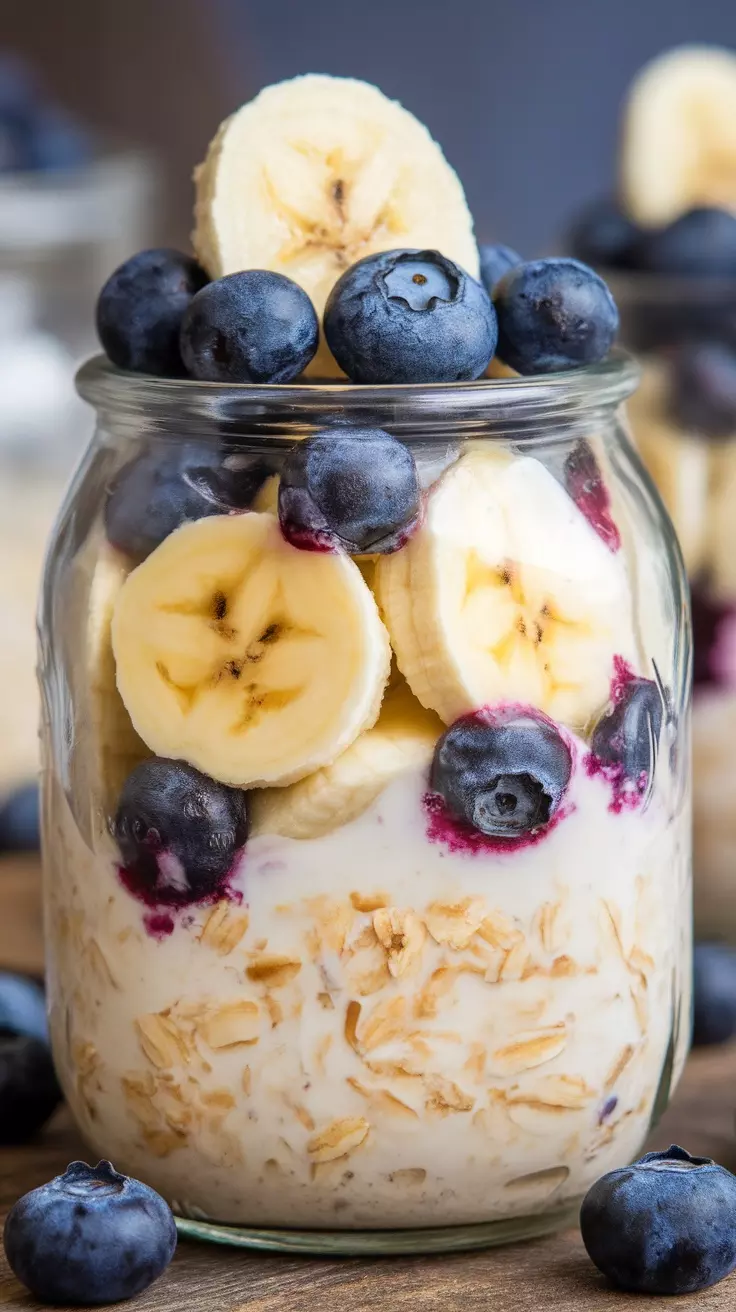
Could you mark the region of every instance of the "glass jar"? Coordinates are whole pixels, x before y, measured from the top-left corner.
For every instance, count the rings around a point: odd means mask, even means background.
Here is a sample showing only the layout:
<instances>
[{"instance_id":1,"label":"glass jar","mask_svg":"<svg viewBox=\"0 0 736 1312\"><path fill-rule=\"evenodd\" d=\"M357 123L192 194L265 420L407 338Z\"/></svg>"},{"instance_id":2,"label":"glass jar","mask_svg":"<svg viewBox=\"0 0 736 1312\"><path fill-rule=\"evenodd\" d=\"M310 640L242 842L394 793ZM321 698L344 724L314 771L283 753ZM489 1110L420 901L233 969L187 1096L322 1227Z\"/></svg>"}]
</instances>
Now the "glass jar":
<instances>
[{"instance_id":1,"label":"glass jar","mask_svg":"<svg viewBox=\"0 0 736 1312\"><path fill-rule=\"evenodd\" d=\"M622 341L639 355L643 368L643 380L629 407L632 435L677 529L691 586L694 633L693 775L695 927L701 937L736 941L736 831L732 796L736 770L736 282L711 278L668 278L649 275L611 274L610 279L621 310Z\"/></svg>"},{"instance_id":2,"label":"glass jar","mask_svg":"<svg viewBox=\"0 0 736 1312\"><path fill-rule=\"evenodd\" d=\"M45 546L71 470L84 449L87 434L85 409L73 387L73 372L94 347L94 305L99 287L118 262L150 239L154 190L150 161L140 153L118 150L75 170L37 174L14 173L0 177L0 561L0 605L4 619L4 639L0 656L0 794L38 774L38 701L35 677L35 610Z\"/></svg>"},{"instance_id":3,"label":"glass jar","mask_svg":"<svg viewBox=\"0 0 736 1312\"><path fill-rule=\"evenodd\" d=\"M79 391L98 410L98 430L66 499L49 554L40 617L48 992L56 1063L72 1112L93 1150L150 1183L170 1200L186 1231L258 1246L346 1252L417 1251L469 1247L533 1235L572 1221L582 1195L600 1174L637 1156L681 1071L688 1043L690 974L689 627L687 592L675 539L620 423L619 407L636 382L636 368L622 356L593 369L536 379L390 388L314 385L224 387L124 375L98 359L81 369ZM390 553L352 559L323 540L286 544L274 513L279 469L296 442L319 429L348 425L385 428L414 454L424 505ZM172 466L200 502L194 518L156 549ZM183 765L150 757L184 758L209 775L194 799L178 791Z\"/></svg>"}]
</instances>

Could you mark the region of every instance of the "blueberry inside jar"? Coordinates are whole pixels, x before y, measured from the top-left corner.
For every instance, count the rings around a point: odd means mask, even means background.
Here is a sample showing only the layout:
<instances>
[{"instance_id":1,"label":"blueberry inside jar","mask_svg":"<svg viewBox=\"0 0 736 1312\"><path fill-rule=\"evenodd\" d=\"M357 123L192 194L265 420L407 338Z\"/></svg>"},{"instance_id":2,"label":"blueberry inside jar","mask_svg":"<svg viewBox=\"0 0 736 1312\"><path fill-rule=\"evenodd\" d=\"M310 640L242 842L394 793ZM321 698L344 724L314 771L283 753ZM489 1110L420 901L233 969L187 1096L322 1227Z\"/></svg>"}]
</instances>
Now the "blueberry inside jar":
<instances>
[{"instance_id":1,"label":"blueberry inside jar","mask_svg":"<svg viewBox=\"0 0 736 1312\"><path fill-rule=\"evenodd\" d=\"M688 893L687 752L676 750L687 714L683 580L617 417L637 370L613 345L617 308L599 275L573 260L526 260L510 246L478 249L460 184L437 146L409 113L366 84L311 75L267 90L227 121L199 171L194 257L205 282L186 284L165 308L178 325L179 379L156 354L155 315L137 259L126 271L127 309L114 322L126 334L132 304L149 351L146 371L97 359L82 368L78 387L102 418L48 561L41 661L48 705L45 817L53 1039L64 1090L92 1148L163 1195L176 1212L225 1226L329 1233L342 1252L359 1232L416 1231L417 1250L443 1227L486 1227L490 1243L564 1223L600 1173L640 1153L667 1063L674 1084L688 1041L671 1016L687 1014L680 939ZM285 196L250 184L278 143L291 159L297 124L311 147L299 155L324 238L318 262L308 239L290 254L274 255ZM375 133L384 133L401 247L388 248L383 222L352 244L373 175ZM615 790L633 779L625 807Z\"/></svg>"}]
</instances>

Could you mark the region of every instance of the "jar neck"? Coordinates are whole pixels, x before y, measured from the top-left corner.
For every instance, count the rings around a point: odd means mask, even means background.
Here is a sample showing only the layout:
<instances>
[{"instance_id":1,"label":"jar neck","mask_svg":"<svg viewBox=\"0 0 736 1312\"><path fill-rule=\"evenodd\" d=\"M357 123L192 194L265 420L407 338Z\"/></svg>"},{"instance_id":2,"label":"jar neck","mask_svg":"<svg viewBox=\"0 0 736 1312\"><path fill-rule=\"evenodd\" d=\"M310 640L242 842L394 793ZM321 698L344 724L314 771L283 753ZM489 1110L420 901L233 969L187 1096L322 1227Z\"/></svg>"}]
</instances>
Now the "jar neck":
<instances>
[{"instance_id":1,"label":"jar neck","mask_svg":"<svg viewBox=\"0 0 736 1312\"><path fill-rule=\"evenodd\" d=\"M484 379L474 383L390 386L359 386L338 382L271 386L210 384L189 380L171 380L120 372L99 356L86 363L76 376L79 394L97 409L102 426L112 434L149 433L214 440L269 439L276 445L290 443L323 428L344 425L383 428L407 442L492 438L526 440L570 437L570 428L603 426L638 384L639 369L630 357L618 351L596 367L527 378Z\"/></svg>"}]
</instances>

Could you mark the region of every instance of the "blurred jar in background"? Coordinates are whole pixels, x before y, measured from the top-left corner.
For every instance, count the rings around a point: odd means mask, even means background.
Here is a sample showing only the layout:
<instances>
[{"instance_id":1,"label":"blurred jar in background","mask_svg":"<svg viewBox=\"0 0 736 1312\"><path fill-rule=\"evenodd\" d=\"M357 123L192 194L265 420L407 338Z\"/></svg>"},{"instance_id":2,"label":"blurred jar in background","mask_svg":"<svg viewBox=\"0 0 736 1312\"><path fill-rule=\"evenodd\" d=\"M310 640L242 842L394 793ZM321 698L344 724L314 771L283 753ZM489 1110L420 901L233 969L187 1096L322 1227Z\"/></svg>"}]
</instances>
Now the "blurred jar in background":
<instances>
[{"instance_id":1,"label":"blurred jar in background","mask_svg":"<svg viewBox=\"0 0 736 1312\"><path fill-rule=\"evenodd\" d=\"M623 107L617 199L600 202L579 218L567 240L572 254L605 272L621 312L620 340L643 364L642 384L628 406L632 436L674 522L692 587L695 695L693 704L694 856L696 930L700 937L736 939L736 53L715 47L685 46L663 53L637 74Z\"/></svg>"},{"instance_id":2,"label":"blurred jar in background","mask_svg":"<svg viewBox=\"0 0 736 1312\"><path fill-rule=\"evenodd\" d=\"M154 208L152 161L138 152L102 150L82 128L44 100L30 71L14 57L0 57L0 612L3 618L3 641L0 645L0 799L36 775L38 703L35 682L35 607L45 546L66 481L88 438L88 424L72 383L76 365L94 349L94 305L99 286L118 263L150 240Z\"/></svg>"}]
</instances>

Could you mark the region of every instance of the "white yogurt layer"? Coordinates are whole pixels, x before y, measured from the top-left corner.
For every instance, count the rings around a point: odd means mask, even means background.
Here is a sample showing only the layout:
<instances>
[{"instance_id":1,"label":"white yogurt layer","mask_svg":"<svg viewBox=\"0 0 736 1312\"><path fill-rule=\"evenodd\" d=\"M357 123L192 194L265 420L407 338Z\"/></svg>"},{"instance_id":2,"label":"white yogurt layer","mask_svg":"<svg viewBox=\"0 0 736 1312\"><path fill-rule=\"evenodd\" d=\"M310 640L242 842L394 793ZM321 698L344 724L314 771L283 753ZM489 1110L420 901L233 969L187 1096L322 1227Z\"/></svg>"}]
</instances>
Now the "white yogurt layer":
<instances>
[{"instance_id":1,"label":"white yogurt layer","mask_svg":"<svg viewBox=\"0 0 736 1312\"><path fill-rule=\"evenodd\" d=\"M687 1043L688 1015L680 1010L689 913L688 816L672 811L659 787L646 810L611 811L609 786L578 763L569 790L566 817L539 842L507 854L454 852L426 837L425 776L416 772L393 783L360 819L311 842L267 836L251 839L233 885L243 898L179 915L172 933L158 941L144 931L145 909L120 886L108 839L93 853L84 845L60 791L50 791L47 853L49 982L55 1055L67 1097L93 1149L154 1186L182 1213L233 1223L309 1227L395 1227L471 1223L531 1213L575 1199L602 1173L636 1156L649 1128L664 1066L678 1078Z\"/></svg>"}]
</instances>

